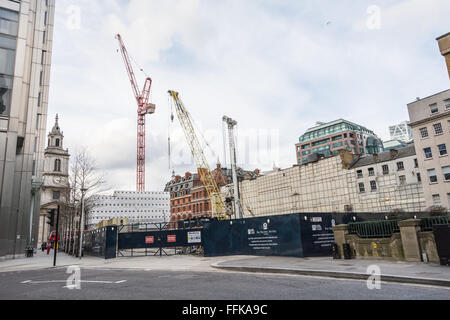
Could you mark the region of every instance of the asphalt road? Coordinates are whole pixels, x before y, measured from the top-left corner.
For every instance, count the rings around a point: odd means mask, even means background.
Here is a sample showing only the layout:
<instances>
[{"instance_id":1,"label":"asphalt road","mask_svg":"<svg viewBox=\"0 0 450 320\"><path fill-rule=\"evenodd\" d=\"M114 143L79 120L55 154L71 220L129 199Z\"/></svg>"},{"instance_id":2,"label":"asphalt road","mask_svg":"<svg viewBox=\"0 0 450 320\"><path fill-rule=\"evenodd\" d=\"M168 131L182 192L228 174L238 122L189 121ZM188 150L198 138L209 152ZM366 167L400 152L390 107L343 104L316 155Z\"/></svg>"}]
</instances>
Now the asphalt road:
<instances>
[{"instance_id":1,"label":"asphalt road","mask_svg":"<svg viewBox=\"0 0 450 320\"><path fill-rule=\"evenodd\" d=\"M323 278L311 278L300 276L257 274L226 272L174 272L134 270L82 269L80 273L81 277L81 289L67 289L66 281L70 275L65 268L10 272L0 273L0 300L112 300L356 300L450 300L450 289L435 287L381 283L381 290L369 290L365 281L342 280Z\"/></svg>"}]
</instances>

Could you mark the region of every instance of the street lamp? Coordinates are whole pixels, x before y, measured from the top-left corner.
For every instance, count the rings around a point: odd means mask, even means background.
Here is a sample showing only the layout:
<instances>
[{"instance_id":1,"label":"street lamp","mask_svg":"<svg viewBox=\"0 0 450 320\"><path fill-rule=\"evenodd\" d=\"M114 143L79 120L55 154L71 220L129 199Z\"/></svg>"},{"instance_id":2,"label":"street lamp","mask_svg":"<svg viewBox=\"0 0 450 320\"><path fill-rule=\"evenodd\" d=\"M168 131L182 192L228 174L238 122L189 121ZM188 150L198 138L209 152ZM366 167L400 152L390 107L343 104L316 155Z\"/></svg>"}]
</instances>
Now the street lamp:
<instances>
[{"instance_id":1,"label":"street lamp","mask_svg":"<svg viewBox=\"0 0 450 320\"><path fill-rule=\"evenodd\" d=\"M82 257L83 242L84 224L84 197L87 190L86 188L81 188L82 195L81 200L81 208L80 235L79 255L80 260Z\"/></svg>"}]
</instances>

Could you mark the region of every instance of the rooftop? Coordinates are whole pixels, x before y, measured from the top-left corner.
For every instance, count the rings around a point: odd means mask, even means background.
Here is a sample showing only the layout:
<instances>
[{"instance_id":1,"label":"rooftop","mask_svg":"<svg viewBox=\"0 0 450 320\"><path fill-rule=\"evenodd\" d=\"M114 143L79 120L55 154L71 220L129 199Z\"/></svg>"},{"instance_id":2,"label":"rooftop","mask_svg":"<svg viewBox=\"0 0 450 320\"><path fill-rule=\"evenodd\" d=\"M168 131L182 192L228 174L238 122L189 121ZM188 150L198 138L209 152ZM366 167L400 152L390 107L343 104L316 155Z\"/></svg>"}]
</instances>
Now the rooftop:
<instances>
[{"instance_id":1,"label":"rooftop","mask_svg":"<svg viewBox=\"0 0 450 320\"><path fill-rule=\"evenodd\" d=\"M366 155L355 159L350 168L357 168L378 163L381 163L393 160L400 159L416 155L415 146L411 145L406 147L398 149L394 149L386 152L383 152L377 155Z\"/></svg>"}]
</instances>

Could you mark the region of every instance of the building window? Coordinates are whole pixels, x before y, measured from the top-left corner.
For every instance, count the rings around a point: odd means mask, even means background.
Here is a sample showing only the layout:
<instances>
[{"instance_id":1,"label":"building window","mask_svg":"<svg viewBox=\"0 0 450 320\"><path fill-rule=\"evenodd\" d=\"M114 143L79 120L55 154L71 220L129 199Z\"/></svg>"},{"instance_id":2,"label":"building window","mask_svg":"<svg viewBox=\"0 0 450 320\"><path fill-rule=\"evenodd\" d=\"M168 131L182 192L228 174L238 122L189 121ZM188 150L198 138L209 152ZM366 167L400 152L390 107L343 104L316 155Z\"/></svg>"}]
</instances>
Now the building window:
<instances>
[{"instance_id":1,"label":"building window","mask_svg":"<svg viewBox=\"0 0 450 320\"><path fill-rule=\"evenodd\" d=\"M365 187L364 183L359 183L359 192L361 193L365 193Z\"/></svg>"},{"instance_id":2,"label":"building window","mask_svg":"<svg viewBox=\"0 0 450 320\"><path fill-rule=\"evenodd\" d=\"M439 135L443 133L443 131L441 123L436 123L438 124L434 124L435 135Z\"/></svg>"},{"instance_id":3,"label":"building window","mask_svg":"<svg viewBox=\"0 0 450 320\"><path fill-rule=\"evenodd\" d=\"M357 178L363 178L363 171L362 170L358 170L357 173Z\"/></svg>"},{"instance_id":4,"label":"building window","mask_svg":"<svg viewBox=\"0 0 450 320\"><path fill-rule=\"evenodd\" d=\"M448 110L450 109L450 99L445 99L447 100L444 100L445 109Z\"/></svg>"},{"instance_id":5,"label":"building window","mask_svg":"<svg viewBox=\"0 0 450 320\"><path fill-rule=\"evenodd\" d=\"M384 175L388 175L389 173L389 167L388 165L384 165L382 166L383 174Z\"/></svg>"},{"instance_id":6,"label":"building window","mask_svg":"<svg viewBox=\"0 0 450 320\"><path fill-rule=\"evenodd\" d=\"M437 103L435 103L430 105L429 104L431 114L435 114L438 113L438 108Z\"/></svg>"},{"instance_id":7,"label":"building window","mask_svg":"<svg viewBox=\"0 0 450 320\"><path fill-rule=\"evenodd\" d=\"M438 145L438 149L441 156L443 156L448 155L447 151L446 146L445 144L440 144L442 145Z\"/></svg>"},{"instance_id":8,"label":"building window","mask_svg":"<svg viewBox=\"0 0 450 320\"><path fill-rule=\"evenodd\" d=\"M404 185L406 182L406 177L405 175L401 175L400 177L399 175L400 185Z\"/></svg>"},{"instance_id":9,"label":"building window","mask_svg":"<svg viewBox=\"0 0 450 320\"><path fill-rule=\"evenodd\" d=\"M370 176L374 176L375 175L374 168L370 168L368 169L369 175Z\"/></svg>"},{"instance_id":10,"label":"building window","mask_svg":"<svg viewBox=\"0 0 450 320\"><path fill-rule=\"evenodd\" d=\"M417 168L419 167L418 160L416 159L414 159L414 163L416 169Z\"/></svg>"},{"instance_id":11,"label":"building window","mask_svg":"<svg viewBox=\"0 0 450 320\"><path fill-rule=\"evenodd\" d=\"M402 162L397 162L397 167L398 171L403 171L404 169L404 163Z\"/></svg>"},{"instance_id":12,"label":"building window","mask_svg":"<svg viewBox=\"0 0 450 320\"><path fill-rule=\"evenodd\" d=\"M54 171L57 172L61 172L61 160L57 159L55 161Z\"/></svg>"},{"instance_id":13,"label":"building window","mask_svg":"<svg viewBox=\"0 0 450 320\"><path fill-rule=\"evenodd\" d=\"M446 181L450 181L450 166L445 166L447 167L443 167L442 170L443 172L445 182Z\"/></svg>"},{"instance_id":14,"label":"building window","mask_svg":"<svg viewBox=\"0 0 450 320\"><path fill-rule=\"evenodd\" d=\"M59 200L60 198L60 192L58 191L54 191L53 194L53 200Z\"/></svg>"},{"instance_id":15,"label":"building window","mask_svg":"<svg viewBox=\"0 0 450 320\"><path fill-rule=\"evenodd\" d=\"M420 131L421 138L428 138L428 131L426 127L425 128L421 128Z\"/></svg>"},{"instance_id":16,"label":"building window","mask_svg":"<svg viewBox=\"0 0 450 320\"><path fill-rule=\"evenodd\" d=\"M440 195L438 194L434 194L433 196L432 194L433 205L436 206L441 206L441 204Z\"/></svg>"},{"instance_id":17,"label":"building window","mask_svg":"<svg viewBox=\"0 0 450 320\"><path fill-rule=\"evenodd\" d=\"M430 169L429 171L428 169L429 180L430 178L430 183L437 183L438 180L437 179L436 170L434 169Z\"/></svg>"},{"instance_id":18,"label":"building window","mask_svg":"<svg viewBox=\"0 0 450 320\"><path fill-rule=\"evenodd\" d=\"M424 148L425 158L427 159L431 159L432 157L432 152L431 148Z\"/></svg>"},{"instance_id":19,"label":"building window","mask_svg":"<svg viewBox=\"0 0 450 320\"><path fill-rule=\"evenodd\" d=\"M372 180L374 181L370 181L371 189L372 191L376 191L377 190L377 186L376 181Z\"/></svg>"},{"instance_id":20,"label":"building window","mask_svg":"<svg viewBox=\"0 0 450 320\"><path fill-rule=\"evenodd\" d=\"M417 180L420 184L422 182L421 175L420 173L417 173Z\"/></svg>"}]
</instances>

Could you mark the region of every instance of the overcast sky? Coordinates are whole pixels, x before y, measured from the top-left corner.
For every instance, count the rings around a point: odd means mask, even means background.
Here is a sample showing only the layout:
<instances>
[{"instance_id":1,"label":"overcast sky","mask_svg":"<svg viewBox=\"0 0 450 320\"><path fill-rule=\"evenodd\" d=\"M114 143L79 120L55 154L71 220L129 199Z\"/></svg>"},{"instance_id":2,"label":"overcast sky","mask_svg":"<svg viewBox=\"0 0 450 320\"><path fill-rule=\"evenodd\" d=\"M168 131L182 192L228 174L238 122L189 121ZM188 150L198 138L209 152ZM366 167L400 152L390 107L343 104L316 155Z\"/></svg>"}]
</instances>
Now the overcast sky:
<instances>
[{"instance_id":1,"label":"overcast sky","mask_svg":"<svg viewBox=\"0 0 450 320\"><path fill-rule=\"evenodd\" d=\"M156 113L147 118L147 144L146 191L162 191L171 174L168 155L169 127L172 138L173 167L176 172L195 171L186 142L177 119L169 126L170 107L167 90L176 90L213 150L206 153L212 168L219 160L224 163L223 129L222 116L227 115L238 121L237 135L239 164L246 169L271 170L273 164L284 169L296 163L295 145L301 135L318 121L326 122L343 118L371 129L382 139L389 139L388 126L410 119L406 105L419 97L424 97L450 88L444 60L439 51L436 38L450 31L450 0L367 1L363 0L219 0L57 0L56 8L48 123L50 129L58 112L66 146L72 154L85 146L96 160L99 168L107 174L109 184L113 190L136 190L136 104L115 37L120 32L132 58L153 80L151 100L157 107ZM134 65L141 89L146 76Z\"/></svg>"}]
</instances>

